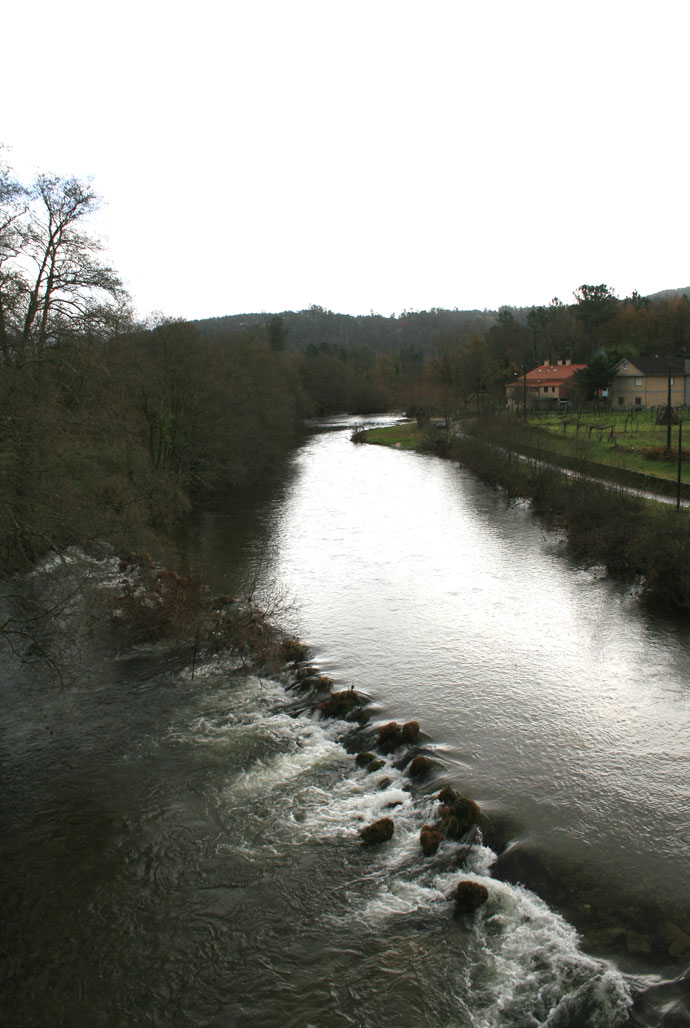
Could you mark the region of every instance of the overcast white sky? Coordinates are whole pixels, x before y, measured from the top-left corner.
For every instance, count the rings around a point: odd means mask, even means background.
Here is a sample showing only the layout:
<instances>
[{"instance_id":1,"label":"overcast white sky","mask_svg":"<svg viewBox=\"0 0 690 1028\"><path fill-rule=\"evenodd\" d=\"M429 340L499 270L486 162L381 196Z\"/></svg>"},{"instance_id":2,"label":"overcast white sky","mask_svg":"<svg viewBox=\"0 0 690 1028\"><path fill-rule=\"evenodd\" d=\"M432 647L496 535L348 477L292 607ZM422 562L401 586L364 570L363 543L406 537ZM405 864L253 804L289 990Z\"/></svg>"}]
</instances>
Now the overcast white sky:
<instances>
[{"instance_id":1,"label":"overcast white sky","mask_svg":"<svg viewBox=\"0 0 690 1028\"><path fill-rule=\"evenodd\" d=\"M688 49L690 5L682 0L366 0L195 0L124 0L108 5L89 0L37 1L3 8L3 89L0 140L10 148L5 158L25 180L38 170L92 177L107 205L102 216L112 261L133 294L138 310L192 318L252 311L298 310L315 303L339 312L388 314L433 307L489 308L570 301L579 284L605 282L621 296L690 284L688 191Z\"/></svg>"}]
</instances>

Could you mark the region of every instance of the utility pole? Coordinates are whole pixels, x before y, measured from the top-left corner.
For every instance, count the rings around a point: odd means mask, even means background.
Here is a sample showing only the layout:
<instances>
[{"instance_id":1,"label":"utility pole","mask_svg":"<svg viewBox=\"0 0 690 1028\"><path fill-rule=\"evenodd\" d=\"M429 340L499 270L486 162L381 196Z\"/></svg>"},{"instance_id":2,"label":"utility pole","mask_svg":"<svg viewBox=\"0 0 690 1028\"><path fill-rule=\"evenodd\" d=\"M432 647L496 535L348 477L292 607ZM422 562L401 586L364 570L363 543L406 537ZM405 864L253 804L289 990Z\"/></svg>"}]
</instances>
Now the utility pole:
<instances>
[{"instance_id":1,"label":"utility pole","mask_svg":"<svg viewBox=\"0 0 690 1028\"><path fill-rule=\"evenodd\" d=\"M670 454L671 448L671 405L672 387L671 366L669 362L668 371L667 402L666 417L667 415L667 441L666 448L668 453Z\"/></svg>"},{"instance_id":2,"label":"utility pole","mask_svg":"<svg viewBox=\"0 0 690 1028\"><path fill-rule=\"evenodd\" d=\"M527 420L527 365L526 361L523 365L523 416L526 423Z\"/></svg>"},{"instance_id":3,"label":"utility pole","mask_svg":"<svg viewBox=\"0 0 690 1028\"><path fill-rule=\"evenodd\" d=\"M677 486L676 509L678 511L680 510L681 494L681 476L682 454L682 419L679 420L678 443L677 479Z\"/></svg>"}]
</instances>

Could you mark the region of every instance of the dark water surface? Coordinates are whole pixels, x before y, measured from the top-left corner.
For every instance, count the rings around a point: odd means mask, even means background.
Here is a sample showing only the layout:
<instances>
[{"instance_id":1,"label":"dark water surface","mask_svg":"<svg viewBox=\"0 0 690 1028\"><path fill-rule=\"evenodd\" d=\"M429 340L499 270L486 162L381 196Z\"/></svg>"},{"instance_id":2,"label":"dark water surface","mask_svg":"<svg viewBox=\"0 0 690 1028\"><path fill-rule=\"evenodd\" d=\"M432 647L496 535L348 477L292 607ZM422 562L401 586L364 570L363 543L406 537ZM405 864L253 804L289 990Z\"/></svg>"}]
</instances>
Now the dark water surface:
<instances>
[{"instance_id":1,"label":"dark water surface","mask_svg":"<svg viewBox=\"0 0 690 1028\"><path fill-rule=\"evenodd\" d=\"M294 715L294 696L283 682L248 677L217 660L192 674L160 650L111 659L93 650L90 683L63 689L32 679L8 659L3 674L2 790L2 1024L15 1025L393 1026L498 1028L689 1024L686 971L690 956L689 876L690 642L687 629L645 616L630 592L572 561L529 512L452 464L434 458L351 444L346 423L309 438L285 478L230 510L223 504L189 521L179 545L227 593L254 570L267 592L280 591L295 602L287 618L338 687L354 686L372 697L372 721L417 718L439 770L433 780L409 793L405 773L389 764L387 788L356 767L345 746L349 726ZM459 876L454 843L425 860L418 845L419 828L435 816L434 792L448 780L479 802L495 826L495 837L473 847L462 875L486 883L490 900L474 920L454 921L447 896ZM358 830L383 812L395 818L395 837L377 851L360 848Z\"/></svg>"}]
</instances>

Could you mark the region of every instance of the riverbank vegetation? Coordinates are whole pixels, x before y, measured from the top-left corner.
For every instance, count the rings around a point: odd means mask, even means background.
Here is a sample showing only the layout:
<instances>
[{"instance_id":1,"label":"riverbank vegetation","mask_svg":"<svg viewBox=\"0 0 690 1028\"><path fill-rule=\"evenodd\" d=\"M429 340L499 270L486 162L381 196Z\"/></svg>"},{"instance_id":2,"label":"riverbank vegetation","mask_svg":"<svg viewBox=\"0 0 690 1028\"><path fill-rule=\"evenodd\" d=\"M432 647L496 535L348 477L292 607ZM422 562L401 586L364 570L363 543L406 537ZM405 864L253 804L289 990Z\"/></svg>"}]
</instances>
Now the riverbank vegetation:
<instances>
[{"instance_id":1,"label":"riverbank vegetation","mask_svg":"<svg viewBox=\"0 0 690 1028\"><path fill-rule=\"evenodd\" d=\"M163 644L172 648L194 675L197 664L218 654L232 657L237 663L249 668L276 673L302 652L302 646L282 628L290 611L290 606L285 597L276 590L271 593L259 590L256 581L244 583L238 595L215 595L210 593L201 577L193 573L181 574L165 569L148 557L141 560L120 560L117 577L107 585L102 578L91 588L92 606L101 627L108 626L115 639L127 648L137 644Z\"/></svg>"},{"instance_id":2,"label":"riverbank vegetation","mask_svg":"<svg viewBox=\"0 0 690 1028\"><path fill-rule=\"evenodd\" d=\"M419 450L424 448L425 436L420 430L418 425L414 422L405 421L391 427L362 429L360 438L355 439L355 435L359 435L359 431L353 434L353 440L375 444L385 445L407 450Z\"/></svg>"},{"instance_id":3,"label":"riverbank vegetation","mask_svg":"<svg viewBox=\"0 0 690 1028\"><path fill-rule=\"evenodd\" d=\"M177 576L170 532L185 512L218 489L240 489L277 468L301 436L310 404L294 360L280 348L280 335L237 333L232 339L204 338L195 326L161 317L144 324L136 321L118 274L103 261L102 247L90 227L99 202L88 181L42 176L24 186L0 163L0 638L26 659L35 655L59 674L65 662L59 654L75 644L74 591L88 589L90 567L77 576L69 548L94 557L120 552L138 570L136 580L125 574L117 598L121 630L127 625L131 639L174 631L181 637L210 638L231 623L235 649L257 629L258 604L245 602L232 608L232 617L201 609L210 601L192 581ZM27 586L26 577L52 554L60 555L73 576L65 588Z\"/></svg>"},{"instance_id":4,"label":"riverbank vegetation","mask_svg":"<svg viewBox=\"0 0 690 1028\"><path fill-rule=\"evenodd\" d=\"M0 182L0 574L29 568L44 553L74 544L89 546L104 541L124 550L162 547L167 528L191 505L219 486L238 487L267 473L297 441L308 402L292 359L263 340L240 334L231 341L203 338L195 326L162 318L146 325L135 322L119 277L101 259L101 246L88 227L99 201L87 182L41 176L29 186L19 184L5 167Z\"/></svg>"}]
</instances>

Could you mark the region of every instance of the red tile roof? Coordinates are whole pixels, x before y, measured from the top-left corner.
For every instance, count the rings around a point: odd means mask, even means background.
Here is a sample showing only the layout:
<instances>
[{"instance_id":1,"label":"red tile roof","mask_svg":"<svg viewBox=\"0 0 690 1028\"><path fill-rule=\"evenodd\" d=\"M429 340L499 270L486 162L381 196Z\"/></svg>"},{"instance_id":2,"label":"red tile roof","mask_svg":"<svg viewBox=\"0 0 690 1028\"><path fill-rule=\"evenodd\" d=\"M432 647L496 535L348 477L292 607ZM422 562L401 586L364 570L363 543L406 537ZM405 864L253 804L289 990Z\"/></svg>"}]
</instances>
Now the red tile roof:
<instances>
[{"instance_id":1,"label":"red tile roof","mask_svg":"<svg viewBox=\"0 0 690 1028\"><path fill-rule=\"evenodd\" d=\"M561 384L571 377L577 371L583 369L588 365L584 364L572 364L566 365L560 364L550 365L542 365L532 370L527 373L527 384L535 386L541 384ZM523 376L519 376L519 381L522 381Z\"/></svg>"},{"instance_id":2,"label":"red tile roof","mask_svg":"<svg viewBox=\"0 0 690 1028\"><path fill-rule=\"evenodd\" d=\"M586 368L587 364L548 364L542 365L528 372L526 376L528 388L537 388L544 385L562 385L570 379L576 371ZM525 376L521 374L505 383L505 387L518 386L524 387Z\"/></svg>"}]
</instances>

